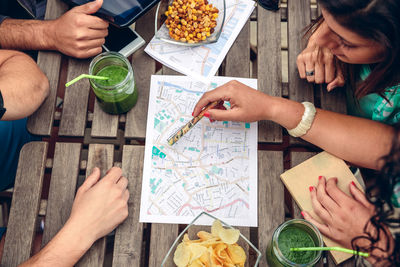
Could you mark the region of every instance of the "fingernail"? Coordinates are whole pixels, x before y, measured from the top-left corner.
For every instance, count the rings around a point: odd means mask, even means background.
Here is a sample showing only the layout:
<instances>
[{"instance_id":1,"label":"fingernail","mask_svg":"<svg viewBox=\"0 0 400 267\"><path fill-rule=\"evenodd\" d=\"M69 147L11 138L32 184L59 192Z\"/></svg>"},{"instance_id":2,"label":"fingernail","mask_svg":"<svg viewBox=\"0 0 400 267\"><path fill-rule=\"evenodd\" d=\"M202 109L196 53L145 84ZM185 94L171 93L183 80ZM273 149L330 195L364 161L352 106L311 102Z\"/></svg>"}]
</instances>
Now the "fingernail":
<instances>
[{"instance_id":1,"label":"fingernail","mask_svg":"<svg viewBox=\"0 0 400 267\"><path fill-rule=\"evenodd\" d=\"M318 178L320 181L323 177L324 176L319 176Z\"/></svg>"},{"instance_id":2,"label":"fingernail","mask_svg":"<svg viewBox=\"0 0 400 267\"><path fill-rule=\"evenodd\" d=\"M215 120L211 119L209 119L211 123L215 122Z\"/></svg>"},{"instance_id":3,"label":"fingernail","mask_svg":"<svg viewBox=\"0 0 400 267\"><path fill-rule=\"evenodd\" d=\"M301 214L304 218L305 217L305 213L302 211L301 210Z\"/></svg>"},{"instance_id":4,"label":"fingernail","mask_svg":"<svg viewBox=\"0 0 400 267\"><path fill-rule=\"evenodd\" d=\"M311 193L314 189L314 187L312 186L311 187L310 185L309 190Z\"/></svg>"},{"instance_id":5,"label":"fingernail","mask_svg":"<svg viewBox=\"0 0 400 267\"><path fill-rule=\"evenodd\" d=\"M192 116L194 116L194 112L192 112Z\"/></svg>"},{"instance_id":6,"label":"fingernail","mask_svg":"<svg viewBox=\"0 0 400 267\"><path fill-rule=\"evenodd\" d=\"M356 185L353 180L351 183L355 188L356 186Z\"/></svg>"},{"instance_id":7,"label":"fingernail","mask_svg":"<svg viewBox=\"0 0 400 267\"><path fill-rule=\"evenodd\" d=\"M209 112L205 112L203 115L208 118L210 118L210 116Z\"/></svg>"}]
</instances>

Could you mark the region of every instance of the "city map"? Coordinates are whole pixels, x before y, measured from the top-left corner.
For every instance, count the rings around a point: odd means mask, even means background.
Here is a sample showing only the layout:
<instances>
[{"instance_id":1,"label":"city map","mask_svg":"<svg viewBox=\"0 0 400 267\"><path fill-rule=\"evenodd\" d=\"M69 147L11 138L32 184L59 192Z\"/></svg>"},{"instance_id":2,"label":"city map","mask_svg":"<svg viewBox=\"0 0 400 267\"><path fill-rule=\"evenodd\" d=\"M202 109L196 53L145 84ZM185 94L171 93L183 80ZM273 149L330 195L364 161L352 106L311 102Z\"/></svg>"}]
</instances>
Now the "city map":
<instances>
[{"instance_id":1,"label":"city map","mask_svg":"<svg viewBox=\"0 0 400 267\"><path fill-rule=\"evenodd\" d=\"M149 107L147 123L145 158L144 162L140 218L140 222L175 223L189 224L195 216L203 211L209 212L228 223L237 226L257 226L257 123L221 122L210 122L207 118L203 118L199 123L172 146L168 144L167 139L177 130L192 118L191 114L195 105L203 93L225 83L235 78L223 77L214 77L211 83L207 85L185 76L161 76L153 75L151 81ZM257 87L257 79L236 79L253 88Z\"/></svg>"},{"instance_id":2,"label":"city map","mask_svg":"<svg viewBox=\"0 0 400 267\"><path fill-rule=\"evenodd\" d=\"M195 78L198 80L208 83L215 74L233 43L251 14L254 8L254 1L250 0L226 0L226 12L225 23L221 35L216 43L209 44L195 47L189 47L167 43L154 37L144 51L163 64L181 73Z\"/></svg>"}]
</instances>

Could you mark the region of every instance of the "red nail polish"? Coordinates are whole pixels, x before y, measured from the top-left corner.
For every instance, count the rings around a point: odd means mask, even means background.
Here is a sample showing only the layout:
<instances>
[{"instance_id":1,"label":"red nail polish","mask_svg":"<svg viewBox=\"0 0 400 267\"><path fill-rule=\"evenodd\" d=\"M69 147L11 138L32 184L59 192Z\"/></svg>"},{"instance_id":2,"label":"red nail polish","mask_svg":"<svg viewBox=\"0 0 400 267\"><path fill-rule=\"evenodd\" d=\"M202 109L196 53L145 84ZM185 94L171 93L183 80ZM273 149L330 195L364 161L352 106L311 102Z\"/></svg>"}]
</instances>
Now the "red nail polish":
<instances>
[{"instance_id":1,"label":"red nail polish","mask_svg":"<svg viewBox=\"0 0 400 267\"><path fill-rule=\"evenodd\" d=\"M203 115L208 118L210 118L210 116L209 112L205 112Z\"/></svg>"},{"instance_id":2,"label":"red nail polish","mask_svg":"<svg viewBox=\"0 0 400 267\"><path fill-rule=\"evenodd\" d=\"M192 116L194 116L194 112L192 112Z\"/></svg>"},{"instance_id":3,"label":"red nail polish","mask_svg":"<svg viewBox=\"0 0 400 267\"><path fill-rule=\"evenodd\" d=\"M320 181L323 177L324 176L319 176L318 178Z\"/></svg>"},{"instance_id":4,"label":"red nail polish","mask_svg":"<svg viewBox=\"0 0 400 267\"><path fill-rule=\"evenodd\" d=\"M314 187L312 186L311 187L310 185L309 190L311 193L314 189Z\"/></svg>"},{"instance_id":5,"label":"red nail polish","mask_svg":"<svg viewBox=\"0 0 400 267\"><path fill-rule=\"evenodd\" d=\"M304 218L305 217L304 214L303 210L302 212L301 210L301 214Z\"/></svg>"},{"instance_id":6,"label":"red nail polish","mask_svg":"<svg viewBox=\"0 0 400 267\"><path fill-rule=\"evenodd\" d=\"M351 183L354 187L357 187L355 183L354 182L353 180Z\"/></svg>"}]
</instances>

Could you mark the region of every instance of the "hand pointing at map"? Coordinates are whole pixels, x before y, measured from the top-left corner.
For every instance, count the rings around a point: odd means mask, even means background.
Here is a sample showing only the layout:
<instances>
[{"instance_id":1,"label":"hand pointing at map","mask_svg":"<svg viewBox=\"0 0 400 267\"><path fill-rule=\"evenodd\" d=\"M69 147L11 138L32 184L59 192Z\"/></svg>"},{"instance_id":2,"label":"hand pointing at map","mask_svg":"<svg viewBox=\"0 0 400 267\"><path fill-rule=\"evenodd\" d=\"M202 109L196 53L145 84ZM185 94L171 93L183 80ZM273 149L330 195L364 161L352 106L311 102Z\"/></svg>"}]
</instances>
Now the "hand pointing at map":
<instances>
[{"instance_id":1,"label":"hand pointing at map","mask_svg":"<svg viewBox=\"0 0 400 267\"><path fill-rule=\"evenodd\" d=\"M213 120L224 121L237 121L252 122L265 119L269 119L271 113L268 108L270 105L266 104L271 101L272 97L234 80L227 83L215 89L204 94L197 104L194 109L193 116L197 116L203 108L205 106L209 103L219 100L229 101L231 105L231 109L226 110L222 109L210 109L205 116Z\"/></svg>"}]
</instances>

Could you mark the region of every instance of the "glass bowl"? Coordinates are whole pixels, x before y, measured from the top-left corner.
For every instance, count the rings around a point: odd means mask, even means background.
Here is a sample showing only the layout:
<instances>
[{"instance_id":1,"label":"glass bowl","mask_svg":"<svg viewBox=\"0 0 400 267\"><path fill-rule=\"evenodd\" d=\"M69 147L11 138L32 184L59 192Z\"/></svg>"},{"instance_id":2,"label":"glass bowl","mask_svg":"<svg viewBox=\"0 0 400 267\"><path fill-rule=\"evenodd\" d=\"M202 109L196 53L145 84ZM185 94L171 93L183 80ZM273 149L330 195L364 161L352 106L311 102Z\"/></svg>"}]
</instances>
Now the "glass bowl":
<instances>
[{"instance_id":1,"label":"glass bowl","mask_svg":"<svg viewBox=\"0 0 400 267\"><path fill-rule=\"evenodd\" d=\"M183 230L175 240L161 264L162 267L177 267L173 261L175 251L178 245L182 242L183 237L186 232L191 240L198 239L197 235L196 235L198 231L206 231L211 233L211 226L214 220L219 220L225 228L233 228L232 226L219 219L212 215L206 212L202 212L194 218L192 222ZM245 250L247 258L246 263L251 257L255 257L254 267L258 266L260 260L262 256L261 252L241 233L239 239L237 243Z\"/></svg>"},{"instance_id":2,"label":"glass bowl","mask_svg":"<svg viewBox=\"0 0 400 267\"><path fill-rule=\"evenodd\" d=\"M170 37L168 29L165 24L166 17L165 12L171 4L172 4L173 0L161 0L157 7L155 19L155 38L156 38L165 42L178 45L194 47L217 42L222 32L225 20L226 9L226 5L225 0L208 0L208 3L219 9L218 17L216 21L217 23L216 27L214 28L214 32L208 37L204 40L196 43L190 43L186 42L178 41Z\"/></svg>"}]
</instances>

